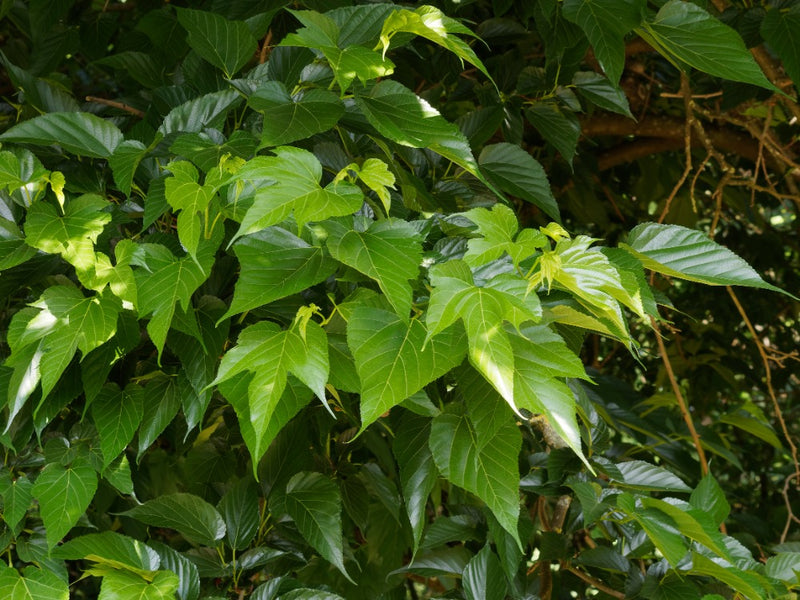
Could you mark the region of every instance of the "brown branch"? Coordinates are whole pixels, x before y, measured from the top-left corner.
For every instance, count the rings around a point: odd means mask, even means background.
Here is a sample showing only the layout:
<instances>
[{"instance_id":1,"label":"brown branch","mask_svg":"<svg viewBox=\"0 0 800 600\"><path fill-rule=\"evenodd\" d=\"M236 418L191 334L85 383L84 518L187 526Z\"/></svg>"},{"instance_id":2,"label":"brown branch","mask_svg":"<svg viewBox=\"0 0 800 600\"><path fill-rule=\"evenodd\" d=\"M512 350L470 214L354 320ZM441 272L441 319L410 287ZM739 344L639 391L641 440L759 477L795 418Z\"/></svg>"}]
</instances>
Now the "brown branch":
<instances>
[{"instance_id":1,"label":"brown branch","mask_svg":"<svg viewBox=\"0 0 800 600\"><path fill-rule=\"evenodd\" d=\"M271 43L273 35L272 30L273 29L269 29L265 37L260 51L259 58L259 64L265 63L269 57L271 50Z\"/></svg>"},{"instance_id":2,"label":"brown branch","mask_svg":"<svg viewBox=\"0 0 800 600\"><path fill-rule=\"evenodd\" d=\"M762 45L750 49L751 53L766 77L777 87L782 89L787 93L791 93L791 89L793 84L791 80L786 78L781 75L779 63L772 58ZM792 115L795 119L800 120L800 106L795 99L782 97L781 99L782 103Z\"/></svg>"},{"instance_id":3,"label":"brown branch","mask_svg":"<svg viewBox=\"0 0 800 600\"><path fill-rule=\"evenodd\" d=\"M702 444L699 435L696 430L690 413L676 378L661 334L655 319L651 317L651 323L656 335L656 338L661 356L682 416L688 428L696 449L700 463L702 476L705 476L709 471L708 464Z\"/></svg>"},{"instance_id":4,"label":"brown branch","mask_svg":"<svg viewBox=\"0 0 800 600\"><path fill-rule=\"evenodd\" d=\"M86 96L85 101L104 105L118 109L138 117L139 118L144 118L145 114L144 112L121 102L93 96Z\"/></svg>"},{"instance_id":5,"label":"brown branch","mask_svg":"<svg viewBox=\"0 0 800 600\"><path fill-rule=\"evenodd\" d=\"M666 199L664 207L658 219L658 224L663 223L671 207L671 203L687 179L692 169L691 151L692 143L692 131L695 119L694 112L694 104L691 98L691 92L688 77L685 73L681 73L681 94L684 100L685 123L684 126L684 143L685 165L684 171L674 186L671 192Z\"/></svg>"},{"instance_id":6,"label":"brown branch","mask_svg":"<svg viewBox=\"0 0 800 600\"><path fill-rule=\"evenodd\" d=\"M624 600L625 594L612 588L601 581L582 571L570 565L562 565L562 569L571 573L586 583L599 590L609 595L619 599Z\"/></svg>"}]
</instances>

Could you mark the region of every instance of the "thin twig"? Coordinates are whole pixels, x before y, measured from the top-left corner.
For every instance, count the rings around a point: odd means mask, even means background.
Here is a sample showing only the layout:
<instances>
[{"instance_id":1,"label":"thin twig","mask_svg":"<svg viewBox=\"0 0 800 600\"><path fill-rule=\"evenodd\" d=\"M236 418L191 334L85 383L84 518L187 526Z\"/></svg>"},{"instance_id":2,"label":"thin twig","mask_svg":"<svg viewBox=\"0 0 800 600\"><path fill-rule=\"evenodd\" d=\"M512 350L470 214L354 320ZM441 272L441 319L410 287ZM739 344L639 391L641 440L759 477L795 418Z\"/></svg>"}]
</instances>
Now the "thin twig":
<instances>
[{"instance_id":1,"label":"thin twig","mask_svg":"<svg viewBox=\"0 0 800 600\"><path fill-rule=\"evenodd\" d=\"M656 335L656 338L661 356L681 413L688 428L696 449L700 463L702 476L705 476L709 471L707 459L698 434L696 430L690 413L676 378L661 334L655 319L651 316L651 323Z\"/></svg>"},{"instance_id":2,"label":"thin twig","mask_svg":"<svg viewBox=\"0 0 800 600\"><path fill-rule=\"evenodd\" d=\"M768 357L763 344L760 339L736 294L730 286L725 286L752 337L764 365L765 371L765 381L772 404L783 434L790 449L795 470L794 476L800 484L800 461L798 458L798 449L791 436L786 423L775 392L772 382L772 372Z\"/></svg>"},{"instance_id":3,"label":"thin twig","mask_svg":"<svg viewBox=\"0 0 800 600\"><path fill-rule=\"evenodd\" d=\"M693 122L695 118L693 112L694 104L692 100L688 77L685 73L681 73L681 89L680 94L684 98L685 116L684 137L685 167L681 176L666 199L664 207L658 220L658 224L663 223L670 209L671 204L678 192L685 182L692 169L691 149L692 145L692 140L691 135Z\"/></svg>"},{"instance_id":4,"label":"thin twig","mask_svg":"<svg viewBox=\"0 0 800 600\"><path fill-rule=\"evenodd\" d=\"M97 103L121 110L138 117L139 118L144 118L145 114L144 112L121 102L93 96L86 96L85 100L88 102Z\"/></svg>"},{"instance_id":5,"label":"thin twig","mask_svg":"<svg viewBox=\"0 0 800 600\"><path fill-rule=\"evenodd\" d=\"M268 58L271 51L271 43L273 34L271 28L267 33L264 39L261 49L259 57L259 63L261 64L265 63Z\"/></svg>"},{"instance_id":6,"label":"thin twig","mask_svg":"<svg viewBox=\"0 0 800 600\"><path fill-rule=\"evenodd\" d=\"M612 588L601 581L582 571L574 567L567 565L562 565L562 569L571 573L586 583L607 594L621 600L624 600L625 594Z\"/></svg>"}]
</instances>

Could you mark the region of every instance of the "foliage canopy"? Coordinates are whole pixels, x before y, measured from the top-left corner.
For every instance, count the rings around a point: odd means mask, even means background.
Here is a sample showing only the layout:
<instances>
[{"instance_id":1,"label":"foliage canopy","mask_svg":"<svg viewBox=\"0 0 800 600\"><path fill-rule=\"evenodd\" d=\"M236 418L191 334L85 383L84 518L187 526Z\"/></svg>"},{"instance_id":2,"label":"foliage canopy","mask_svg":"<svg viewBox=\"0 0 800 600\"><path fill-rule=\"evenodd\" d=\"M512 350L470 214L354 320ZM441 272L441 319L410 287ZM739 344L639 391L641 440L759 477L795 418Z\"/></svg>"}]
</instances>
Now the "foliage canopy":
<instances>
[{"instance_id":1,"label":"foliage canopy","mask_svg":"<svg viewBox=\"0 0 800 600\"><path fill-rule=\"evenodd\" d=\"M14 0L0 3L5 102L0 131L0 282L2 445L0 545L9 559L0 572L0 592L10 598L336 600L430 598L490 599L610 598L792 598L800 583L797 501L796 376L777 368L796 360L798 279L797 164L798 5L795 1L737 5L676 0L471 0L412 5L342 0L244 0L189 3Z\"/></svg>"}]
</instances>

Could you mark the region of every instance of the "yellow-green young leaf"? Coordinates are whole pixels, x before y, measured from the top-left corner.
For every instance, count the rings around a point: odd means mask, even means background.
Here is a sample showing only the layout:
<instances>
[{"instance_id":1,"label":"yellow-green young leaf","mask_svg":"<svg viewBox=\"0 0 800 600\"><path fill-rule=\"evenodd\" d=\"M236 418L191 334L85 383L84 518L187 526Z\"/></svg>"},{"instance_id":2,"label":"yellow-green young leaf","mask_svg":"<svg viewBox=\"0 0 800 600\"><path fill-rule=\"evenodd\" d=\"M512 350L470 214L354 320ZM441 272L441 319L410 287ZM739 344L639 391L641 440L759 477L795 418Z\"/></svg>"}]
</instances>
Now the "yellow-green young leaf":
<instances>
[{"instance_id":1,"label":"yellow-green young leaf","mask_svg":"<svg viewBox=\"0 0 800 600\"><path fill-rule=\"evenodd\" d=\"M653 508L662 512L670 517L677 526L681 534L694 541L702 544L722 558L731 561L732 557L725 546L722 536L717 527L709 517L701 511L678 505L655 498L643 497L639 500L644 508Z\"/></svg>"},{"instance_id":2,"label":"yellow-green young leaf","mask_svg":"<svg viewBox=\"0 0 800 600\"><path fill-rule=\"evenodd\" d=\"M652 223L644 223L634 228L630 233L626 244L619 244L623 248L631 252L638 258L646 268L669 276L712 285L740 285L787 293L782 290L764 281L756 271L735 253L711 240L705 233L676 225L667 225Z\"/></svg>"},{"instance_id":3,"label":"yellow-green young leaf","mask_svg":"<svg viewBox=\"0 0 800 600\"><path fill-rule=\"evenodd\" d=\"M174 210L179 211L177 222L178 235L182 245L192 257L196 256L197 250L203 231L203 220L201 216L208 208L215 194L213 189L208 186L198 184L198 173L192 164L184 161L175 162L168 165L174 176L165 180L165 196L167 201Z\"/></svg>"},{"instance_id":4,"label":"yellow-green young leaf","mask_svg":"<svg viewBox=\"0 0 800 600\"><path fill-rule=\"evenodd\" d=\"M228 79L232 78L253 56L257 48L257 43L247 24L243 21L231 21L212 12L181 8L177 9L179 22L186 30L188 34L188 43L202 58L223 71Z\"/></svg>"},{"instance_id":5,"label":"yellow-green young leaf","mask_svg":"<svg viewBox=\"0 0 800 600\"><path fill-rule=\"evenodd\" d=\"M331 255L336 259L375 280L398 314L404 321L408 320L413 298L413 291L409 281L417 280L422 259L422 244L416 231L409 222L393 219L372 222L365 231L350 230L337 223L326 223L325 228L328 234L326 242Z\"/></svg>"},{"instance_id":6,"label":"yellow-green young leaf","mask_svg":"<svg viewBox=\"0 0 800 600\"><path fill-rule=\"evenodd\" d=\"M67 582L62 580L52 572L32 566L27 567L21 576L17 570L4 565L0 570L0 596L8 600L69 600L69 588Z\"/></svg>"},{"instance_id":7,"label":"yellow-green young leaf","mask_svg":"<svg viewBox=\"0 0 800 600\"><path fill-rule=\"evenodd\" d=\"M279 227L271 227L240 239L232 246L241 266L230 308L223 318L256 308L282 298L301 292L326 279L335 271L337 264L319 247L310 245L300 238Z\"/></svg>"},{"instance_id":8,"label":"yellow-green young leaf","mask_svg":"<svg viewBox=\"0 0 800 600\"><path fill-rule=\"evenodd\" d=\"M379 45L383 47L383 55L388 51L393 36L398 33L409 33L421 36L451 51L463 61L467 61L476 67L491 81L491 76L483 64L469 45L463 40L452 34L460 34L475 37L474 33L460 23L441 12L438 8L428 5L419 7L414 11L399 8L385 19L381 33Z\"/></svg>"},{"instance_id":9,"label":"yellow-green young leaf","mask_svg":"<svg viewBox=\"0 0 800 600\"><path fill-rule=\"evenodd\" d=\"M287 218L293 213L299 228L309 221L321 221L330 217L350 215L360 209L363 203L363 194L358 187L346 182L332 182L323 188L320 184L322 169L320 162L311 152L296 147L281 147L273 150L274 156L259 156L245 164L239 173L239 177L275 181L272 185L262 187L256 194L252 205L246 212L241 225L234 239L279 223Z\"/></svg>"},{"instance_id":10,"label":"yellow-green young leaf","mask_svg":"<svg viewBox=\"0 0 800 600\"><path fill-rule=\"evenodd\" d=\"M563 14L565 18L577 24L583 30L592 46L596 57L611 83L616 86L620 79L624 66L625 35L640 24L647 4L642 0L563 0Z\"/></svg>"},{"instance_id":11,"label":"yellow-green young leaf","mask_svg":"<svg viewBox=\"0 0 800 600\"><path fill-rule=\"evenodd\" d=\"M109 294L99 294L87 299L76 287L57 285L46 289L38 300L14 315L9 328L8 343L12 351L4 365L13 369L8 390L9 414L8 427L40 381L42 385L42 402L52 390L78 349L84 356L111 338L115 333L120 306L117 300Z\"/></svg>"},{"instance_id":12,"label":"yellow-green young leaf","mask_svg":"<svg viewBox=\"0 0 800 600\"><path fill-rule=\"evenodd\" d=\"M123 390L112 382L103 388L91 405L92 418L99 433L104 469L124 450L135 434L141 422L143 415L143 389L138 385L130 384Z\"/></svg>"},{"instance_id":13,"label":"yellow-green young leaf","mask_svg":"<svg viewBox=\"0 0 800 600\"><path fill-rule=\"evenodd\" d=\"M464 394L482 394L486 413L477 423L453 405L440 415L433 419L429 444L436 465L443 476L452 483L474 494L484 501L502 526L522 548L518 532L519 504L519 476L517 461L522 441L520 433L502 402L497 401L496 396L489 386L483 385L464 389ZM499 410L501 414L497 419L490 418L490 414Z\"/></svg>"},{"instance_id":14,"label":"yellow-green young leaf","mask_svg":"<svg viewBox=\"0 0 800 600\"><path fill-rule=\"evenodd\" d=\"M46 531L47 545L51 549L66 535L88 508L97 488L97 474L87 459L78 458L71 465L66 467L57 463L48 463L38 477L32 489L33 496L38 500L41 515Z\"/></svg>"},{"instance_id":15,"label":"yellow-green young leaf","mask_svg":"<svg viewBox=\"0 0 800 600\"><path fill-rule=\"evenodd\" d=\"M41 188L41 184L37 186L37 182L43 183L47 180L49 173L34 154L28 150L16 149L12 151L4 150L0 152L0 189L7 189L10 193L24 186L30 186L34 192ZM32 198L29 193L28 199Z\"/></svg>"},{"instance_id":16,"label":"yellow-green young leaf","mask_svg":"<svg viewBox=\"0 0 800 600\"><path fill-rule=\"evenodd\" d=\"M394 313L376 308L360 307L353 311L348 321L347 331L348 343L353 355L361 382L361 431L385 413L430 383L460 364L466 352L466 344L461 328L452 327L433 337L425 344L427 330L417 318L407 322Z\"/></svg>"},{"instance_id":17,"label":"yellow-green young leaf","mask_svg":"<svg viewBox=\"0 0 800 600\"><path fill-rule=\"evenodd\" d=\"M285 502L286 512L291 516L305 540L329 562L335 566L348 580L352 581L344 565L341 513L341 498L339 488L328 478L320 473L310 472L300 472L293 476L286 485Z\"/></svg>"},{"instance_id":18,"label":"yellow-green young leaf","mask_svg":"<svg viewBox=\"0 0 800 600\"><path fill-rule=\"evenodd\" d=\"M225 535L226 529L225 523L220 515L214 507L196 495L185 493L164 494L154 499L139 505L121 514L134 518L148 525L173 529L179 532L189 541L196 544L215 547L217 541Z\"/></svg>"},{"instance_id":19,"label":"yellow-green young leaf","mask_svg":"<svg viewBox=\"0 0 800 600\"><path fill-rule=\"evenodd\" d=\"M313 89L302 92L293 98L283 83L278 81L267 81L260 86L249 96L248 103L250 107L264 114L261 143L262 146L277 146L291 143L331 129L345 112L344 105L335 94L327 90Z\"/></svg>"},{"instance_id":20,"label":"yellow-green young leaf","mask_svg":"<svg viewBox=\"0 0 800 600\"><path fill-rule=\"evenodd\" d=\"M427 148L454 162L479 178L483 179L469 145L468 141L455 124L450 123L441 116L437 110L400 83L392 80L385 80L354 96L356 104L367 119L380 134L393 141L402 145L418 148Z\"/></svg>"},{"instance_id":21,"label":"yellow-green young leaf","mask_svg":"<svg viewBox=\"0 0 800 600\"><path fill-rule=\"evenodd\" d=\"M654 20L644 22L636 31L668 60L681 67L689 66L714 76L759 86L774 91L779 90L770 83L736 31L695 4L681 0L671 0L660 8Z\"/></svg>"},{"instance_id":22,"label":"yellow-green young leaf","mask_svg":"<svg viewBox=\"0 0 800 600\"><path fill-rule=\"evenodd\" d=\"M178 575L170 571L158 571L150 578L146 579L137 574L123 570L104 570L99 573L103 576L98 600L173 600L179 585Z\"/></svg>"},{"instance_id":23,"label":"yellow-green young leaf","mask_svg":"<svg viewBox=\"0 0 800 600\"><path fill-rule=\"evenodd\" d=\"M42 146L58 145L67 152L78 155L95 158L109 158L123 139L123 134L116 125L93 114L82 112L53 112L30 119L12 127L0 135L0 141L23 143Z\"/></svg>"},{"instance_id":24,"label":"yellow-green young leaf","mask_svg":"<svg viewBox=\"0 0 800 600\"><path fill-rule=\"evenodd\" d=\"M391 206L391 199L388 188L395 189L395 175L388 169L388 165L382 160L375 158L370 158L365 160L360 167L354 163L345 168L355 171L359 179L373 191L374 191L381 201L388 216Z\"/></svg>"},{"instance_id":25,"label":"yellow-green young leaf","mask_svg":"<svg viewBox=\"0 0 800 600\"><path fill-rule=\"evenodd\" d=\"M252 456L254 468L278 431L274 427L281 422L286 423L308 401L301 396L284 396L289 372L314 392L327 408L324 389L328 379L329 366L326 334L320 326L313 321L307 322L304 338L295 327L283 331L274 323L263 321L244 329L240 334L236 345L223 356L216 379L210 385L226 384L220 387L222 393L232 404L237 413L245 440Z\"/></svg>"}]
</instances>

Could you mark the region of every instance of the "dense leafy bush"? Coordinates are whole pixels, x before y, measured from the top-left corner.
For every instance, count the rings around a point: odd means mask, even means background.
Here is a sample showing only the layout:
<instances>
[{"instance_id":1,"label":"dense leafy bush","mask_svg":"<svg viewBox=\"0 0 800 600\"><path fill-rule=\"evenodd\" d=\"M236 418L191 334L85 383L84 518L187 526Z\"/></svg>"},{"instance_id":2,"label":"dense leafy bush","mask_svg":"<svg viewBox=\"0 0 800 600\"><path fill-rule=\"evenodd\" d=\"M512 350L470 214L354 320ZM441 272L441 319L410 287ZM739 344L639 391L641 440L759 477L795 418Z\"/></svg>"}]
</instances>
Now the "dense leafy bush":
<instances>
[{"instance_id":1,"label":"dense leafy bush","mask_svg":"<svg viewBox=\"0 0 800 600\"><path fill-rule=\"evenodd\" d=\"M766 325L783 344L797 343L796 308L778 287L797 290L792 172L786 175L790 193L757 184L759 168L777 178L790 151L773 136L793 137L792 101L775 86L783 84L745 47L763 33L794 78L800 65L792 40L798 12L790 5L731 9L718 18L696 3L629 0L442 2L440 7L340 1L216 1L186 6L115 2L2 2L3 63L17 100L6 105L0 154L0 284L3 299L0 388L6 391L1 482L5 566L0 573L0 591L8 598L195 599L609 598L789 598L799 582L800 546L788 539L796 457L764 415L756 363L739 332L718 352L710 339L675 349L681 315L659 309L696 310L704 285L756 287L758 302L783 311ZM669 146L633 155L639 166L598 179L623 163L611 147L579 148L580 135L639 135L658 109L663 120L676 107L685 120ZM625 40L646 43L650 78L680 91L674 107L665 93L658 108L631 106ZM733 143L711 125L722 114L762 124L758 155L727 158ZM787 245L779 261L767 262L737 242L751 234L731 216L750 210L764 248ZM742 502L761 459L769 511L749 514ZM748 102L741 114L697 105L722 86L726 102ZM796 378L772 374L765 354L769 394L796 392ZM723 237L770 274L770 283L713 237ZM693 142L708 154L688 185ZM698 339L727 321L695 320ZM697 210L695 189L717 203ZM706 365L725 382L694 377ZM742 365L723 366L726 353L738 353ZM765 458L748 457L736 441ZM661 353L665 372L653 374Z\"/></svg>"}]
</instances>

